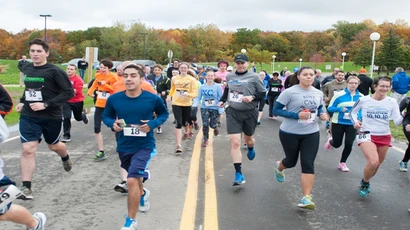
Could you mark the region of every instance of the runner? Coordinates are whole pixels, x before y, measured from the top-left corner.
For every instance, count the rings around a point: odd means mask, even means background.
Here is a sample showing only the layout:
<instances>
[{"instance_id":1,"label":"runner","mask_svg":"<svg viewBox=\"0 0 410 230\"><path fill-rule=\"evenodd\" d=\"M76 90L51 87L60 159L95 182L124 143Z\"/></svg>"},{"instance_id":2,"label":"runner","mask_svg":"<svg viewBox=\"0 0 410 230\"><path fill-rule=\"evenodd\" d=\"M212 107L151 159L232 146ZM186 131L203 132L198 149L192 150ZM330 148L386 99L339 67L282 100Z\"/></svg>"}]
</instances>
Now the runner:
<instances>
[{"instance_id":1,"label":"runner","mask_svg":"<svg viewBox=\"0 0 410 230\"><path fill-rule=\"evenodd\" d=\"M355 139L356 135L356 131L350 118L350 111L355 102L359 100L359 98L363 96L357 89L360 82L359 78L355 76L350 76L347 80L347 88L340 92L336 92L329 104L328 111L333 114L332 119L331 131L332 135L327 141L324 146L325 150L329 150L334 147L334 148L338 148L342 145L343 137L345 141L341 159L338 165L338 169L344 172L349 172L349 168L347 167L346 162L352 150L353 143Z\"/></svg>"},{"instance_id":2,"label":"runner","mask_svg":"<svg viewBox=\"0 0 410 230\"><path fill-rule=\"evenodd\" d=\"M271 77L268 81L268 88L269 86L268 93L269 113L269 119L277 119L277 116L274 116L272 112L274 105L281 92L282 88L282 81L277 77L279 77L279 73L278 72L274 72L272 75L272 79Z\"/></svg>"},{"instance_id":3,"label":"runner","mask_svg":"<svg viewBox=\"0 0 410 230\"><path fill-rule=\"evenodd\" d=\"M16 111L20 113L19 128L20 138L22 145L22 154L20 162L20 166L22 183L21 191L24 195L18 198L26 200L33 199L31 187L32 187L32 179L34 172L36 163L35 154L43 135L49 149L55 152L61 157L63 165L65 171L70 171L72 167L72 162L67 151L65 144L59 141L61 133L62 105L74 96L73 88L66 73L58 67L47 62L47 58L49 54L49 47L47 43L39 39L34 39L29 43L30 51L30 56L33 61L31 64L24 67L25 79L24 78L25 90L20 102L16 107Z\"/></svg>"},{"instance_id":4,"label":"runner","mask_svg":"<svg viewBox=\"0 0 410 230\"><path fill-rule=\"evenodd\" d=\"M203 142L202 146L205 147L208 145L209 141L208 142L209 136L209 126L214 130L214 136L218 136L219 132L217 125L217 121L219 113L218 110L218 106L219 100L222 96L222 88L218 84L214 83L215 74L212 70L207 72L206 79L206 83L200 87L198 91L198 95L196 98L192 107L197 109L198 106L201 102L201 114L203 125L202 124L203 138Z\"/></svg>"},{"instance_id":5,"label":"runner","mask_svg":"<svg viewBox=\"0 0 410 230\"><path fill-rule=\"evenodd\" d=\"M228 70L229 67L233 67L229 66L229 62L224 60L222 60L218 62L217 67L218 65L218 70L215 74L215 82L219 83L222 87L222 91L224 91L226 84L226 76L230 73ZM221 123L222 117L224 113L225 108L223 107L224 108L219 108L219 115L217 123L218 127L221 127Z\"/></svg>"},{"instance_id":6,"label":"runner","mask_svg":"<svg viewBox=\"0 0 410 230\"><path fill-rule=\"evenodd\" d=\"M86 115L83 111L84 100L84 96L82 91L83 89L83 82L82 78L76 75L76 66L73 64L69 64L67 67L66 72L73 86L75 95L67 103L63 104L63 138L60 140L63 142L71 142L71 136L70 132L71 128L71 116L73 112L76 121L82 121L86 124L88 124L88 119Z\"/></svg>"},{"instance_id":7,"label":"runner","mask_svg":"<svg viewBox=\"0 0 410 230\"><path fill-rule=\"evenodd\" d=\"M192 129L199 130L199 126L197 122L197 107L191 107L190 120L189 118L188 125L188 134L187 138L191 140L194 136ZM188 74L196 80L196 86L198 90L201 86L201 84L199 80L198 81L198 77L193 69L189 69L188 72ZM192 99L194 101L196 97ZM184 139L186 137L183 137L183 141Z\"/></svg>"},{"instance_id":8,"label":"runner","mask_svg":"<svg viewBox=\"0 0 410 230\"><path fill-rule=\"evenodd\" d=\"M163 99L164 104L168 111L166 99L168 94L169 94L171 86L171 80L167 77L162 75L163 67L159 64L155 64L153 68L153 70L154 74L149 77L150 80L154 82L154 84L156 87L157 94ZM157 129L157 134L162 134L162 129L160 125Z\"/></svg>"},{"instance_id":9,"label":"runner","mask_svg":"<svg viewBox=\"0 0 410 230\"><path fill-rule=\"evenodd\" d=\"M364 174L358 192L361 197L366 197L370 191L370 181L372 177L374 177L385 158L389 147L391 147L391 136L389 124L389 120L393 120L396 125L401 125L403 118L400 113L398 104L393 98L386 96L391 86L391 78L386 76L380 76L375 78L373 87L376 93L361 98L356 102L351 111L350 115L355 128L359 130L359 132L356 139L366 159L367 163L364 169ZM362 119L358 120L358 113L361 109Z\"/></svg>"},{"instance_id":10,"label":"runner","mask_svg":"<svg viewBox=\"0 0 410 230\"><path fill-rule=\"evenodd\" d=\"M280 182L284 182L285 178L284 169L293 168L296 164L300 155L302 172L301 177L301 185L303 194L303 198L299 202L298 207L313 210L317 207L313 203L311 194L314 181L314 164L318 149L320 138L318 122L318 117L322 120L327 120L329 119L326 113L323 109L323 93L312 86L315 77L315 73L313 67L301 67L297 74L298 84L282 92L276 102L273 111L274 115L285 117L280 127L279 135L285 154L285 159L275 162L275 177Z\"/></svg>"},{"instance_id":11,"label":"runner","mask_svg":"<svg viewBox=\"0 0 410 230\"><path fill-rule=\"evenodd\" d=\"M128 174L127 185L128 183L128 213L122 230L136 230L137 226L136 215L140 205L148 205L149 190L143 188L142 180L146 175L146 170L151 158L151 154L155 148L155 142L153 130L166 121L168 117L168 113L161 98L156 95L152 94L141 89L141 80L144 74L142 69L134 65L129 65L124 68L124 79L126 87L126 91L117 93L108 98L105 110L103 114L103 120L105 124L118 134L117 145L117 149L121 163L121 167L127 170ZM152 115L155 111L157 118L152 120Z\"/></svg>"},{"instance_id":12,"label":"runner","mask_svg":"<svg viewBox=\"0 0 410 230\"><path fill-rule=\"evenodd\" d=\"M110 72L110 70L113 66L113 63L109 60L104 59L100 63L100 72L95 73L95 80L90 88L89 87L88 94L89 96L94 97L94 91L97 90L97 97L95 105L94 122L94 130L97 146L99 150L94 157L94 161L101 161L107 159L107 155L104 151L103 138L101 132L101 117L105 107L106 102L110 95L113 94L113 84L119 79L115 74Z\"/></svg>"},{"instance_id":13,"label":"runner","mask_svg":"<svg viewBox=\"0 0 410 230\"><path fill-rule=\"evenodd\" d=\"M13 104L12 98L5 88L0 84L0 114L4 119L5 115L6 115L12 112Z\"/></svg>"},{"instance_id":14,"label":"runner","mask_svg":"<svg viewBox=\"0 0 410 230\"><path fill-rule=\"evenodd\" d=\"M261 123L260 121L262 117L263 113L263 111L267 97L267 95L266 94L264 99L259 101L258 106L259 114L258 112L257 124L258 126L262 124ZM259 74L260 79L264 85L267 90L268 86L267 88L267 82L264 81L265 77L266 77L266 73L262 71Z\"/></svg>"},{"instance_id":15,"label":"runner","mask_svg":"<svg viewBox=\"0 0 410 230\"><path fill-rule=\"evenodd\" d=\"M192 99L196 97L198 92L196 80L188 74L189 65L186 63L181 63L179 66L180 75L174 76L171 81L171 89L169 94L167 98L167 102L170 102L172 96L172 108L176 124L174 133L176 138L176 153L182 153L181 143L182 137L181 127L184 126L185 130L184 137L185 140L188 136L188 123L190 118L191 112Z\"/></svg>"},{"instance_id":16,"label":"runner","mask_svg":"<svg viewBox=\"0 0 410 230\"><path fill-rule=\"evenodd\" d=\"M322 87L322 91L324 95L324 100L326 109L328 108L330 100L331 100L335 92L343 91L346 87L347 85L344 76L344 71L338 69L335 73L335 79L328 82L324 85ZM329 121L327 122L326 123L326 129L330 129L330 121ZM333 112L328 111L330 117L334 116L333 115Z\"/></svg>"},{"instance_id":17,"label":"runner","mask_svg":"<svg viewBox=\"0 0 410 230\"><path fill-rule=\"evenodd\" d=\"M406 137L408 142L410 141L410 97L407 97L403 99L400 104L400 112L404 112L403 111L405 108L406 110L403 121L403 131ZM400 167L400 171L405 172L409 171L408 170L408 162L410 158L410 147L409 144L406 150L403 158L399 163Z\"/></svg>"},{"instance_id":18,"label":"runner","mask_svg":"<svg viewBox=\"0 0 410 230\"><path fill-rule=\"evenodd\" d=\"M247 70L249 65L248 58L245 54L237 54L234 59L236 69L235 73L227 75L227 85L224 91L224 93L218 104L220 108L224 106L225 102L228 101L229 106L226 110L227 133L230 139L231 148L230 152L235 170L235 175L233 185L234 186L240 185L245 183L245 179L242 172L242 154L240 149L241 141L241 134L244 133L244 139L247 145L248 152L247 156L249 160L253 160L256 154L254 149L255 141L253 137L255 131L258 114L257 106L260 100L263 100L266 94L265 88L258 75L257 74Z\"/></svg>"}]
</instances>

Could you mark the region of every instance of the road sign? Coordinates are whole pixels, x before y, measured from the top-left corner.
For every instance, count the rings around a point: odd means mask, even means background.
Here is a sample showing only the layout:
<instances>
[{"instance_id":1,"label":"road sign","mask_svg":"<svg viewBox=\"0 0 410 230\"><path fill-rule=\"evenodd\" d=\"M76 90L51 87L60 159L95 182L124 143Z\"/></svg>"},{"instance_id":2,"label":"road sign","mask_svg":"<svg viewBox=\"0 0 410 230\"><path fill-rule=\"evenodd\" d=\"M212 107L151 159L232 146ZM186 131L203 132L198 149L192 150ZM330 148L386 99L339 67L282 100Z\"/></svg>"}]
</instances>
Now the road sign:
<instances>
[{"instance_id":1,"label":"road sign","mask_svg":"<svg viewBox=\"0 0 410 230\"><path fill-rule=\"evenodd\" d=\"M174 51L170 50L168 52L168 58L170 58L170 60L173 56L173 52Z\"/></svg>"}]
</instances>

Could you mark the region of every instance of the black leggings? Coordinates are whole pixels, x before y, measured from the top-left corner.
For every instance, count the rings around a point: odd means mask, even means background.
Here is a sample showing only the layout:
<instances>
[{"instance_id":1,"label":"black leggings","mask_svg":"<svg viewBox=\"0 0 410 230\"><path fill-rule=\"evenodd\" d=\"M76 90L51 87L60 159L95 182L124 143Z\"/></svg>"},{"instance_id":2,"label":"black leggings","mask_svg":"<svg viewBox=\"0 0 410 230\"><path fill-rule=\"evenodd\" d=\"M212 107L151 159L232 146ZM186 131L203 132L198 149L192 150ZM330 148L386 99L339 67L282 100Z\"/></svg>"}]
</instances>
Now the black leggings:
<instances>
[{"instance_id":1,"label":"black leggings","mask_svg":"<svg viewBox=\"0 0 410 230\"><path fill-rule=\"evenodd\" d=\"M404 162L408 162L410 159L410 145L408 145L407 149L406 149L404 157L402 161ZM410 132L407 132L405 129L405 125L407 124L404 124L403 127L403 131L408 141L410 142Z\"/></svg>"},{"instance_id":2,"label":"black leggings","mask_svg":"<svg viewBox=\"0 0 410 230\"><path fill-rule=\"evenodd\" d=\"M279 94L276 95L268 96L269 110L269 117L273 117L273 113L272 111L275 103L279 95Z\"/></svg>"},{"instance_id":3,"label":"black leggings","mask_svg":"<svg viewBox=\"0 0 410 230\"><path fill-rule=\"evenodd\" d=\"M258 104L258 106L259 112L263 112L263 111L265 104L265 100L260 100Z\"/></svg>"},{"instance_id":4,"label":"black leggings","mask_svg":"<svg viewBox=\"0 0 410 230\"><path fill-rule=\"evenodd\" d=\"M74 117L76 121L81 121L85 120L86 116L83 112L83 102L79 102L69 103L70 102L63 104L62 109L63 107L63 129L64 137L68 137L69 138L71 137L70 133L71 127L71 122L72 112L74 115Z\"/></svg>"},{"instance_id":5,"label":"black leggings","mask_svg":"<svg viewBox=\"0 0 410 230\"><path fill-rule=\"evenodd\" d=\"M104 108L96 107L95 107L94 120L94 132L97 134L101 132L102 112L103 114Z\"/></svg>"},{"instance_id":6,"label":"black leggings","mask_svg":"<svg viewBox=\"0 0 410 230\"><path fill-rule=\"evenodd\" d=\"M282 161L282 164L287 168L293 168L296 164L300 153L302 173L307 174L314 174L314 163L318 150L320 138L319 132L314 132L316 133L302 135L287 133L280 130L279 133L280 140L286 156Z\"/></svg>"},{"instance_id":7,"label":"black leggings","mask_svg":"<svg viewBox=\"0 0 410 230\"><path fill-rule=\"evenodd\" d=\"M189 121L190 121L191 111L191 106L180 106L172 105L172 109L176 122L175 126L177 129L181 129L182 126L186 127Z\"/></svg>"},{"instance_id":8,"label":"black leggings","mask_svg":"<svg viewBox=\"0 0 410 230\"><path fill-rule=\"evenodd\" d=\"M331 146L335 148L339 148L342 144L343 137L345 137L345 143L340 162L345 163L347 160L352 150L352 147L356 136L357 130L352 126L354 125L344 125L340 124L332 123L331 129L332 139L330 142Z\"/></svg>"}]
</instances>

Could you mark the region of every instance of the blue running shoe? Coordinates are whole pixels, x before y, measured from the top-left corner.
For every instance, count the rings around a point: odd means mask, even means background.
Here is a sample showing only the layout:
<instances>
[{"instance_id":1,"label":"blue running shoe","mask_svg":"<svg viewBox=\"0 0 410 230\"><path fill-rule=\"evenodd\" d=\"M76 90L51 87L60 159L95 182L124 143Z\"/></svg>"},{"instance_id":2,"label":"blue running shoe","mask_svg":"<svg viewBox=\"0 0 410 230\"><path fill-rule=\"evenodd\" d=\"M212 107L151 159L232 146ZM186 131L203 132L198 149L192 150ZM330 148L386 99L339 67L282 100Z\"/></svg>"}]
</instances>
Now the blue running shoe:
<instances>
[{"instance_id":1,"label":"blue running shoe","mask_svg":"<svg viewBox=\"0 0 410 230\"><path fill-rule=\"evenodd\" d=\"M408 162L406 162L400 161L399 163L400 167L400 171L405 172L409 171L408 170Z\"/></svg>"},{"instance_id":2,"label":"blue running shoe","mask_svg":"<svg viewBox=\"0 0 410 230\"><path fill-rule=\"evenodd\" d=\"M277 161L274 166L275 174L275 178L276 176L277 181L281 183L285 181L285 175L283 171L284 170L280 171L278 170L279 164L280 166L280 161Z\"/></svg>"},{"instance_id":3,"label":"blue running shoe","mask_svg":"<svg viewBox=\"0 0 410 230\"><path fill-rule=\"evenodd\" d=\"M123 230L137 230L137 224L136 220L133 219L127 216L124 216L126 220L124 226L120 229Z\"/></svg>"},{"instance_id":4,"label":"blue running shoe","mask_svg":"<svg viewBox=\"0 0 410 230\"><path fill-rule=\"evenodd\" d=\"M236 186L241 185L247 182L245 180L244 175L238 172L235 173L235 178L233 184L233 186Z\"/></svg>"},{"instance_id":5,"label":"blue running shoe","mask_svg":"<svg viewBox=\"0 0 410 230\"><path fill-rule=\"evenodd\" d=\"M326 123L326 129L330 129L330 122L328 120Z\"/></svg>"},{"instance_id":6,"label":"blue running shoe","mask_svg":"<svg viewBox=\"0 0 410 230\"><path fill-rule=\"evenodd\" d=\"M370 183L365 184L361 182L361 184L358 191L358 194L363 197L367 197L368 195L369 192L370 194Z\"/></svg>"},{"instance_id":7,"label":"blue running shoe","mask_svg":"<svg viewBox=\"0 0 410 230\"><path fill-rule=\"evenodd\" d=\"M144 192L145 193L141 196L140 201L139 211L143 212L147 212L150 208L150 202L149 204L148 199L150 195L150 190L149 190L145 188L143 188Z\"/></svg>"},{"instance_id":8,"label":"blue running shoe","mask_svg":"<svg viewBox=\"0 0 410 230\"><path fill-rule=\"evenodd\" d=\"M255 157L256 154L254 148L251 149L253 150L249 150L249 146L248 148L248 152L247 155L248 159L252 161Z\"/></svg>"},{"instance_id":9,"label":"blue running shoe","mask_svg":"<svg viewBox=\"0 0 410 230\"><path fill-rule=\"evenodd\" d=\"M300 201L298 205L298 207L311 210L315 210L316 208L315 204L316 203L312 202L312 195L307 195L303 197Z\"/></svg>"}]
</instances>

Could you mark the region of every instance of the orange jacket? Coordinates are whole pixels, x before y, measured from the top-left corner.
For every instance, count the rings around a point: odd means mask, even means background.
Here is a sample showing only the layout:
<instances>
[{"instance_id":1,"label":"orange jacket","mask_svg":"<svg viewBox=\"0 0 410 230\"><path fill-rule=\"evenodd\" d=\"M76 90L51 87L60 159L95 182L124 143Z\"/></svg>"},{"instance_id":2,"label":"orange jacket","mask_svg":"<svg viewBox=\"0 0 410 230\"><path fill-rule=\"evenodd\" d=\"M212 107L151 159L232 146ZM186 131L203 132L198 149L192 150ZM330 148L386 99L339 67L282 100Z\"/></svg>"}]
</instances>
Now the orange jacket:
<instances>
[{"instance_id":1,"label":"orange jacket","mask_svg":"<svg viewBox=\"0 0 410 230\"><path fill-rule=\"evenodd\" d=\"M114 82L113 89L113 93L116 93L121 91L125 91L126 89L123 77L119 77L118 79L119 79L115 84ZM141 79L141 89L152 93L154 94L158 93L157 92L150 83L145 80L146 79Z\"/></svg>"},{"instance_id":2,"label":"orange jacket","mask_svg":"<svg viewBox=\"0 0 410 230\"><path fill-rule=\"evenodd\" d=\"M105 108L105 105L108 98L113 92L113 87L114 83L118 81L118 78L116 74L110 73L106 74L96 73L95 76L95 80L92 85L89 89L87 93L89 96L93 95L94 91L97 91L97 99L95 105L96 107Z\"/></svg>"}]
</instances>

